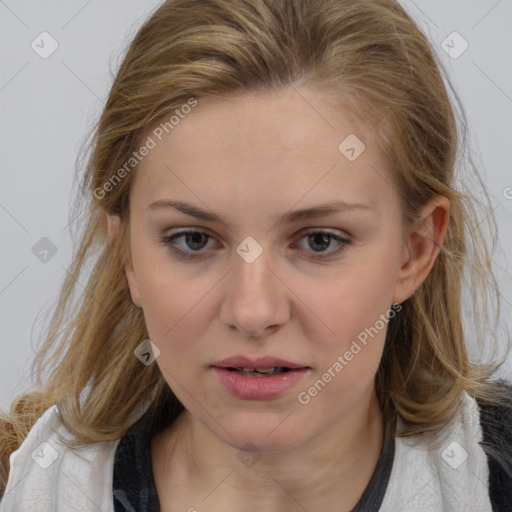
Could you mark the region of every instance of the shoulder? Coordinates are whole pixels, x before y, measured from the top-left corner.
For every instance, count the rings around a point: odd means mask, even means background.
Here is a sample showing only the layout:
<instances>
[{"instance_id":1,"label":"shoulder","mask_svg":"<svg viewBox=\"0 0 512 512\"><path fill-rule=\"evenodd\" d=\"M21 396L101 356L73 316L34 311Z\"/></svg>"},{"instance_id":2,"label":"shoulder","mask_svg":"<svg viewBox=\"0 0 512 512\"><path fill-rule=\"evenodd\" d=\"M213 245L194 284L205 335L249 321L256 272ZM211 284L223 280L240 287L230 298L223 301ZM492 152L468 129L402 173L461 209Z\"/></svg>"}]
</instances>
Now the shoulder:
<instances>
[{"instance_id":1,"label":"shoulder","mask_svg":"<svg viewBox=\"0 0 512 512\"><path fill-rule=\"evenodd\" d=\"M499 381L494 384L496 395L500 401L478 401L483 438L481 444L488 458L489 472L489 493L496 511L506 510L512 502L512 385L503 381Z\"/></svg>"},{"instance_id":2,"label":"shoulder","mask_svg":"<svg viewBox=\"0 0 512 512\"><path fill-rule=\"evenodd\" d=\"M62 421L58 407L54 405L44 412L31 429L23 443L10 457L10 473L5 492L0 503L0 512L10 512L16 510L37 510L43 512L53 511L58 509L74 511L104 510L106 512L112 511L112 481L113 459L118 441L95 443L82 448L73 449L66 446L65 441L71 439L71 434Z\"/></svg>"},{"instance_id":3,"label":"shoulder","mask_svg":"<svg viewBox=\"0 0 512 512\"><path fill-rule=\"evenodd\" d=\"M471 503L471 510L491 511L491 498L487 484L489 475L487 456L479 443L482 439L482 431L480 423L480 413L476 400L464 392L461 396L460 406L454 418L433 437L421 436L405 437L401 436L400 420L397 431L395 457L387 490L380 511L385 512L393 512L397 510L408 512L447 510L466 510Z\"/></svg>"}]
</instances>

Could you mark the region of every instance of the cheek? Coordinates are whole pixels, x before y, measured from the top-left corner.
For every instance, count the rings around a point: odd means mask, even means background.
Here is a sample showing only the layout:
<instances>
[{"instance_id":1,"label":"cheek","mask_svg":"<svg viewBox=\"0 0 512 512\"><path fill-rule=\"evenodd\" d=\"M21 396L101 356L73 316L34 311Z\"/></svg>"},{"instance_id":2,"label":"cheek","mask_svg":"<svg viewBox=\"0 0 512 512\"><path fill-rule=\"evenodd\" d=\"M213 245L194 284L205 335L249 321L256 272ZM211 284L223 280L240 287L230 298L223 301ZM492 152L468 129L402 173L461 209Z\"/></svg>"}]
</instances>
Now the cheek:
<instances>
[{"instance_id":1,"label":"cheek","mask_svg":"<svg viewBox=\"0 0 512 512\"><path fill-rule=\"evenodd\" d=\"M141 295L144 306L144 312L149 331L157 339L164 341L185 326L190 327L190 319L197 320L191 325L200 325L207 289L201 282L192 280L182 279L177 275L167 276L163 273L157 276L147 275L141 290Z\"/></svg>"},{"instance_id":2,"label":"cheek","mask_svg":"<svg viewBox=\"0 0 512 512\"><path fill-rule=\"evenodd\" d=\"M309 326L315 329L317 336L320 332L324 333L323 339L330 340L341 349L348 343L366 329L372 327L391 306L394 288L396 283L397 267L396 261L392 258L385 259L385 255L378 255L362 259L353 265L348 265L327 278L316 283L312 281L304 282L300 289L296 290L298 295L305 298L305 302L317 320Z\"/></svg>"},{"instance_id":3,"label":"cheek","mask_svg":"<svg viewBox=\"0 0 512 512\"><path fill-rule=\"evenodd\" d=\"M158 363L160 367L178 378L185 370L184 361L193 361L197 364L201 359L202 354L199 346L205 330L212 321L212 307L208 300L208 295L215 286L216 280L206 276L202 279L194 278L192 274L186 270L181 272L178 267L171 268L168 262L160 267L153 265L139 267L138 279L145 320L150 339L160 348ZM155 271L159 268L167 269L163 271Z\"/></svg>"},{"instance_id":4,"label":"cheek","mask_svg":"<svg viewBox=\"0 0 512 512\"><path fill-rule=\"evenodd\" d=\"M391 309L396 272L392 266L393 258L385 259L379 255L373 262L369 257L334 276L317 286L310 283L297 292L299 296L307 297L307 307L313 312L312 321L305 324L306 339L313 340L311 344L317 358L318 373L315 377L321 381L318 386L322 389L323 399L318 400L317 407L326 408L334 402L340 403L346 400L354 400L360 391L371 383L380 364L389 320L398 313ZM322 382L327 383L324 391Z\"/></svg>"},{"instance_id":5,"label":"cheek","mask_svg":"<svg viewBox=\"0 0 512 512\"><path fill-rule=\"evenodd\" d=\"M133 243L133 260L136 277L137 285L150 337L156 341L163 341L175 331L191 315L195 316L199 313L196 307L214 284L210 278L198 279L194 265L186 265L174 262L168 249L155 240L151 240L141 227L134 228L133 238L139 243Z\"/></svg>"},{"instance_id":6,"label":"cheek","mask_svg":"<svg viewBox=\"0 0 512 512\"><path fill-rule=\"evenodd\" d=\"M347 413L373 384L382 357L389 320L395 313L390 309L388 287L384 286L377 290L374 284L363 283L361 279L346 279L343 286L333 286L323 294L312 294L310 289L311 308L318 311L323 323L317 321L310 325L306 338L310 341L310 351L316 359L315 371L309 380L302 385L298 392L297 400L310 416L325 418L338 418ZM329 326L328 331L323 324Z\"/></svg>"}]
</instances>

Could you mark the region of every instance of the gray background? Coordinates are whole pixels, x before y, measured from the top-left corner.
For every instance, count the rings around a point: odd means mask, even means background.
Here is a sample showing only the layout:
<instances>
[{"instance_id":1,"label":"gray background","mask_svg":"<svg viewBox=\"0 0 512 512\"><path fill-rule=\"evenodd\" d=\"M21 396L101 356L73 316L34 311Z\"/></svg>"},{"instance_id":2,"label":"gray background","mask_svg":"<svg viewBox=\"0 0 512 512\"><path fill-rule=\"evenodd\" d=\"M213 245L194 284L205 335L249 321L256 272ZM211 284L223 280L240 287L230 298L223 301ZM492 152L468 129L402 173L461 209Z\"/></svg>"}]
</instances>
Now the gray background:
<instances>
[{"instance_id":1,"label":"gray background","mask_svg":"<svg viewBox=\"0 0 512 512\"><path fill-rule=\"evenodd\" d=\"M55 303L57 293L71 260L72 242L68 225L78 153L101 109L117 66L132 36L146 17L160 2L155 0L108 0L26 1L0 0L0 22L1 54L0 77L1 147L0 226L2 237L0 276L1 345L0 372L0 408L6 408L15 396L29 385L29 367L40 338L43 316ZM503 337L512 331L512 282L509 271L512 248L512 68L511 64L512 30L512 0L433 0L419 1L402 0L404 5L420 24L437 49L462 100L470 125L473 151L491 197L500 232L496 264L503 302ZM45 60L30 46L38 43L41 51L50 49L50 40L45 38L44 47L39 35L46 30L58 43L58 49ZM462 41L449 35L458 31L470 47L461 55L453 59L443 49L443 43L452 47L451 52L460 52ZM36 256L43 237L50 239L57 252ZM499 375L512 381L512 361L510 357Z\"/></svg>"}]
</instances>

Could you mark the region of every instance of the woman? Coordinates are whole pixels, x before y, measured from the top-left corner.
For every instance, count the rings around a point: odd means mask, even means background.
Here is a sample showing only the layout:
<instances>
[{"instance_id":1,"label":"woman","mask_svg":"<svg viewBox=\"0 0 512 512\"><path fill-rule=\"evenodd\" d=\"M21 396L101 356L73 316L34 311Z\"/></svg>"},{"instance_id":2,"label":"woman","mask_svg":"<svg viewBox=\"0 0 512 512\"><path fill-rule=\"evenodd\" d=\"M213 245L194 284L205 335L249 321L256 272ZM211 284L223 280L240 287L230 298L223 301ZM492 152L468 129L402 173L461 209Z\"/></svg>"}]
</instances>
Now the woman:
<instances>
[{"instance_id":1,"label":"woman","mask_svg":"<svg viewBox=\"0 0 512 512\"><path fill-rule=\"evenodd\" d=\"M498 364L476 365L469 360L462 321L461 287L466 263L477 295L497 298L473 198L456 189L457 122L439 67L429 43L400 5L391 0L175 0L164 3L139 30L119 70L97 129L83 185L89 220L37 364L42 389L19 398L3 421L1 449L6 486L0 510L209 510L324 510L329 511L506 510L512 502L511 389L489 381ZM96 258L83 295L74 303L74 289L90 258ZM484 306L478 321L487 326Z\"/></svg>"}]
</instances>

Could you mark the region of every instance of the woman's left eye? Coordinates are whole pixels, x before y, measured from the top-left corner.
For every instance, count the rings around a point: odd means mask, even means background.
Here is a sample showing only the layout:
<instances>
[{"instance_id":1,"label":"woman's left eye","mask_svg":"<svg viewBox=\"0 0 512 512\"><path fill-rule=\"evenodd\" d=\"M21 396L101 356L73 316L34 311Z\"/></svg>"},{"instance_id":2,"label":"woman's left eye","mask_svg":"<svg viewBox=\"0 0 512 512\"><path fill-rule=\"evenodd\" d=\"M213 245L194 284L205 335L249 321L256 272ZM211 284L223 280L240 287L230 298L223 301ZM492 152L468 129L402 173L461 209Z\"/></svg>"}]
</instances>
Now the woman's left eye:
<instances>
[{"instance_id":1,"label":"woman's left eye","mask_svg":"<svg viewBox=\"0 0 512 512\"><path fill-rule=\"evenodd\" d=\"M325 258L335 256L346 248L346 246L350 244L350 240L347 238L338 234L323 230L318 230L316 231L310 231L302 236L301 239L306 239L309 247L313 248L313 253L315 253L315 257ZM331 246L333 240L338 244L338 248L327 252L321 249L323 248L327 249Z\"/></svg>"},{"instance_id":2,"label":"woman's left eye","mask_svg":"<svg viewBox=\"0 0 512 512\"><path fill-rule=\"evenodd\" d=\"M162 237L161 241L165 245L174 253L179 257L187 259L202 257L202 251L213 237L204 232L197 230L186 230ZM302 235L300 240L306 239L307 244L313 249L314 257L321 258L333 257L342 251L350 242L349 238L324 230L312 230ZM331 246L333 240L338 244L338 248L327 252L326 250ZM180 247L176 241L181 239L185 246ZM293 247L297 246L293 243Z\"/></svg>"}]
</instances>

